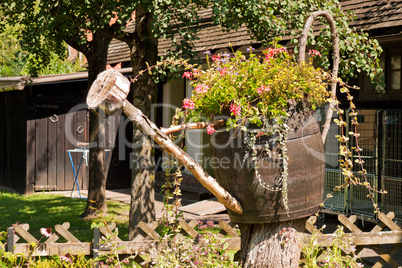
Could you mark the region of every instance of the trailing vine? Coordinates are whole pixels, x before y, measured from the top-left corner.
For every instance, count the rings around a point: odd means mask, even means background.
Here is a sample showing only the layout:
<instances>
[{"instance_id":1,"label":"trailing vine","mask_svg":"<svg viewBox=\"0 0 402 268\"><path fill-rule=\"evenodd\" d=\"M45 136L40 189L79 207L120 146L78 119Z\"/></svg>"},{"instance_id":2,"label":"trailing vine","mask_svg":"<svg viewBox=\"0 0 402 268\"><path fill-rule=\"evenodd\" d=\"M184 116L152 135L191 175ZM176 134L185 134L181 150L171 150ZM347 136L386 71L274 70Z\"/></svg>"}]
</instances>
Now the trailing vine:
<instances>
[{"instance_id":1,"label":"trailing vine","mask_svg":"<svg viewBox=\"0 0 402 268\"><path fill-rule=\"evenodd\" d=\"M179 219L183 219L183 212L179 211L179 207L181 207L181 191L180 187L182 179L181 171L179 166L177 160L169 159L168 162L168 166L165 171L165 184L161 188L161 190L164 194L163 200L164 206L164 214L162 219L163 225L161 232L163 236L167 235L171 235L175 236L180 231L179 226ZM175 169L175 172L171 172Z\"/></svg>"},{"instance_id":2,"label":"trailing vine","mask_svg":"<svg viewBox=\"0 0 402 268\"><path fill-rule=\"evenodd\" d=\"M270 125L264 124L264 128L257 130L249 130L247 135L245 135L244 144L246 144L251 153L250 159L254 169L254 175L255 177L263 188L269 191L281 191L283 204L286 211L289 212L288 203L288 187L287 187L289 158L287 154L287 147L286 143L288 139L288 133L293 130L291 129L286 122L278 123L278 120L272 119ZM265 143L264 149L264 153L268 155L269 158L274 159L277 157L281 160L280 173L278 180L278 185L271 186L266 184L261 178L261 174L259 172L258 162L259 158L257 149L256 144L257 139L263 136L268 136L273 137L277 135L278 136L278 140L280 147L280 151L279 155L275 156L268 143ZM244 161L246 160L249 153L247 151L244 157Z\"/></svg>"},{"instance_id":3,"label":"trailing vine","mask_svg":"<svg viewBox=\"0 0 402 268\"><path fill-rule=\"evenodd\" d=\"M329 99L329 102L333 103L338 114L338 118L334 119L334 121L340 129L340 135L335 136L340 144L339 147L339 155L342 157L338 160L344 177L344 182L340 185L334 187L333 191L326 196L321 206L322 209L325 203L328 199L333 197L334 193L346 188L350 185L361 186L365 187L368 191L369 194L367 196L371 201L374 209L374 213L378 213L380 210L378 205L375 201L375 193L386 194L387 191L377 189L371 185L367 178L367 172L364 166L364 161L362 158L361 153L364 149L359 146L358 138L360 135L357 130L358 124L356 107L353 101L353 97L350 92L350 89L358 90L358 86L350 86L338 79L338 82L341 88L340 92L347 95L346 96L349 103L350 112L349 114L353 130L346 133L347 124L344 120L343 115L345 114L344 110L340 107L340 102L334 97ZM347 144L351 136L357 146L350 148L358 155L355 161L361 169L357 172L362 175L364 181L362 182L360 178L355 175L353 171L352 151L348 148Z\"/></svg>"}]
</instances>

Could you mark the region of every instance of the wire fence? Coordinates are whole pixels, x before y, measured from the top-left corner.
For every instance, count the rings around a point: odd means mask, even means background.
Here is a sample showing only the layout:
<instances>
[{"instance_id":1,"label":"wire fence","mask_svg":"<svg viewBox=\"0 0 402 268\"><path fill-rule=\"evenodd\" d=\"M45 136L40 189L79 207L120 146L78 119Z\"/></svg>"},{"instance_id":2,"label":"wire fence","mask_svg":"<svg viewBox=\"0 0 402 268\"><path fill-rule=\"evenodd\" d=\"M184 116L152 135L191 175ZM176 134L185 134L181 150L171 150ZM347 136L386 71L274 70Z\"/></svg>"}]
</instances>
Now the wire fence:
<instances>
[{"instance_id":1,"label":"wire fence","mask_svg":"<svg viewBox=\"0 0 402 268\"><path fill-rule=\"evenodd\" d=\"M362 183L366 181L371 185L377 189L386 190L388 194L374 194L374 201L379 204L380 209L385 213L391 211L395 211L395 220L402 221L402 114L402 110L386 110L362 109L357 111L358 124L355 128L359 134L358 143L351 138L347 145L352 152L352 160L354 164L352 170ZM343 190L332 195L335 196L324 203L326 209L343 213L359 215L371 218L376 218L372 201L368 198L369 192L364 186L350 186ZM339 143L335 136L340 135L339 128L336 124L332 124L325 145L325 195L332 192L335 186L341 185L343 181L342 172L339 168L338 160L339 158ZM354 126L350 122L348 113L345 113L345 120L348 125L344 132L354 131ZM355 160L360 159L364 161L364 168L368 174L365 177L358 173L361 169L360 165ZM363 149L360 156L352 149L358 146ZM323 110L316 112L323 118ZM339 117L335 113L333 117Z\"/></svg>"}]
</instances>

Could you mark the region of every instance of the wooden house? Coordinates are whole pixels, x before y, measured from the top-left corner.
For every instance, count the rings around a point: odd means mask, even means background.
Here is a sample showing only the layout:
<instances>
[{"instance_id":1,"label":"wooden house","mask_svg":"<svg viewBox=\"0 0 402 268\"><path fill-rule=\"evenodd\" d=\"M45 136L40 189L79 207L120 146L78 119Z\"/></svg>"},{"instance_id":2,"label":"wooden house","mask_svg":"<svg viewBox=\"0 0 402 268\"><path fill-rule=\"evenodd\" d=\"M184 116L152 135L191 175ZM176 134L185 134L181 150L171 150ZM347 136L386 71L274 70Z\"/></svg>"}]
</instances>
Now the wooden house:
<instances>
[{"instance_id":1,"label":"wooden house","mask_svg":"<svg viewBox=\"0 0 402 268\"><path fill-rule=\"evenodd\" d=\"M85 103L87 84L87 72L81 73L43 76L33 79L32 83L25 85L22 77L14 77L0 78L0 186L25 194L46 190L72 190L75 180L72 162L78 175L77 180L79 189L87 189L88 179L88 169L81 153L71 153L71 160L68 151L77 148L80 144L88 142L88 128L89 112ZM107 163L108 175L107 188L126 188L130 186L131 176L129 166L129 155L130 151L125 149L117 150L119 146L117 136L131 135L130 124L118 114L106 120L106 147L113 150L108 154ZM131 69L123 69L123 73L130 74ZM82 159L81 167L78 173L78 165Z\"/></svg>"}]
</instances>

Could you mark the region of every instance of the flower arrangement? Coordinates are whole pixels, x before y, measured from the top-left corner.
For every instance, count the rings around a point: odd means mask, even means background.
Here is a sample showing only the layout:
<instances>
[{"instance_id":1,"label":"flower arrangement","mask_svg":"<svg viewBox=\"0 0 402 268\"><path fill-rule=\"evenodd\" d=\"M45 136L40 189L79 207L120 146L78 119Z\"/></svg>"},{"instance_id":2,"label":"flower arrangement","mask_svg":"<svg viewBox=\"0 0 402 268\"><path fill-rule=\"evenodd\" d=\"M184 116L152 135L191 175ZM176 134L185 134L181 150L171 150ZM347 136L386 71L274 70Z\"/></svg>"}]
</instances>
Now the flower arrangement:
<instances>
[{"instance_id":1,"label":"flower arrangement","mask_svg":"<svg viewBox=\"0 0 402 268\"><path fill-rule=\"evenodd\" d=\"M248 124L254 124L260 127L269 119L276 119L279 123L283 123L285 118L289 117L288 110L292 104L299 103L303 109L313 110L325 102L329 95L327 91L329 76L321 69L313 67L312 62L297 63L285 47L267 49L262 56L254 54L250 48L248 58L240 52L232 54L213 55L211 59L207 53L208 68L206 70L196 69L184 72L183 76L191 80L191 84L194 88L194 92L191 98L184 99L183 108L176 114L183 117L186 122L213 121L218 115L226 114L231 116L226 122L228 130L240 126L244 127ZM212 124L207 127L208 134L213 134L215 130ZM319 56L319 52L311 50L310 55Z\"/></svg>"},{"instance_id":2,"label":"flower arrangement","mask_svg":"<svg viewBox=\"0 0 402 268\"><path fill-rule=\"evenodd\" d=\"M306 62L296 62L292 54L283 47L276 47L263 51L262 55L254 54L252 48L248 48L249 56L239 52L211 56L207 52L206 56L208 67L205 71L200 68L185 72L182 76L191 80L194 91L191 97L184 99L182 108L177 110L175 120L182 118L185 123L200 122L207 122L206 132L211 135L216 132L213 121L219 117L226 116L226 130L239 128L246 133L244 137L244 143L250 148L244 158L249 158L254 167L255 176L263 187L271 191L281 191L284 207L288 212L287 199L288 160L286 143L289 132L294 130L287 120L292 117L292 112L302 112L309 115L319 106L326 102L330 96L328 85L332 80L330 75L319 68L314 67L312 61ZM280 146L281 173L279 179L279 184L274 187L264 184L258 171L258 152L255 145L261 136L273 137L275 134L278 138ZM320 53L314 50L309 50L310 55L319 57ZM269 146L265 146L268 155L272 155Z\"/></svg>"}]
</instances>

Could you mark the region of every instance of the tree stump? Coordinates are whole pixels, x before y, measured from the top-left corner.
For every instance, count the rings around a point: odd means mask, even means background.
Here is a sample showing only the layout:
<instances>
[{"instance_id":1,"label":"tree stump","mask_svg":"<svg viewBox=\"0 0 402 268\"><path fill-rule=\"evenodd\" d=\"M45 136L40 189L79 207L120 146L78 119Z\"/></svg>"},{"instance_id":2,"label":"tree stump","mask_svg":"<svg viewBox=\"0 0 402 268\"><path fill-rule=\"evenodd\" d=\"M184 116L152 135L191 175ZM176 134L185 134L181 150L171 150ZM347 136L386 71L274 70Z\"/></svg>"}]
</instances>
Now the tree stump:
<instances>
[{"instance_id":1,"label":"tree stump","mask_svg":"<svg viewBox=\"0 0 402 268\"><path fill-rule=\"evenodd\" d=\"M299 233L304 231L306 220L305 218L290 221L269 223L251 224L239 224L241 235L241 251L240 260L242 267L265 268L287 268L298 267L299 263L301 250L300 246Z\"/></svg>"}]
</instances>

